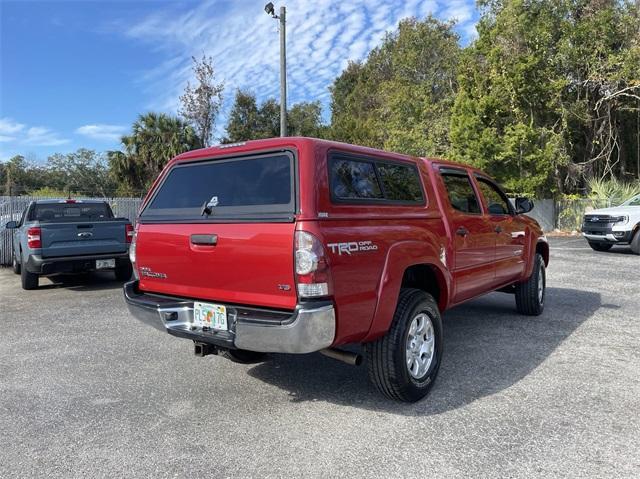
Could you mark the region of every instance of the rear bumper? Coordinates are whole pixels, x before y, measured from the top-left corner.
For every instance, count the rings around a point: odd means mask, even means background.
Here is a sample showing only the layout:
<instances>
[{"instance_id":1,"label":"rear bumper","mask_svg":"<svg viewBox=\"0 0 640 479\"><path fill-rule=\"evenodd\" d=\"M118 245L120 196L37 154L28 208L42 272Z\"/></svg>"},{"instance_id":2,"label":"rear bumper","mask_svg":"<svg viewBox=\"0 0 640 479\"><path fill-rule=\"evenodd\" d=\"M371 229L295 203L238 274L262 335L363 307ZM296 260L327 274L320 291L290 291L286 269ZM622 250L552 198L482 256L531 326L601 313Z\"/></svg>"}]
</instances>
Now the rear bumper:
<instances>
[{"instance_id":1,"label":"rear bumper","mask_svg":"<svg viewBox=\"0 0 640 479\"><path fill-rule=\"evenodd\" d=\"M291 312L227 305L229 331L218 331L204 330L194 325L193 318L193 301L139 292L137 280L124 284L124 297L130 312L135 317L142 322L172 335L229 349L242 349L259 352L288 353L300 354L313 352L332 346L335 334L335 313L333 305L330 301L317 302L299 305Z\"/></svg>"},{"instance_id":2,"label":"rear bumper","mask_svg":"<svg viewBox=\"0 0 640 479\"><path fill-rule=\"evenodd\" d=\"M35 254L29 255L26 264L26 270L29 272L44 275L60 273L66 273L90 271L95 269L95 261L99 259L128 259L128 251L118 253L80 256L53 257L44 258L40 255Z\"/></svg>"}]
</instances>

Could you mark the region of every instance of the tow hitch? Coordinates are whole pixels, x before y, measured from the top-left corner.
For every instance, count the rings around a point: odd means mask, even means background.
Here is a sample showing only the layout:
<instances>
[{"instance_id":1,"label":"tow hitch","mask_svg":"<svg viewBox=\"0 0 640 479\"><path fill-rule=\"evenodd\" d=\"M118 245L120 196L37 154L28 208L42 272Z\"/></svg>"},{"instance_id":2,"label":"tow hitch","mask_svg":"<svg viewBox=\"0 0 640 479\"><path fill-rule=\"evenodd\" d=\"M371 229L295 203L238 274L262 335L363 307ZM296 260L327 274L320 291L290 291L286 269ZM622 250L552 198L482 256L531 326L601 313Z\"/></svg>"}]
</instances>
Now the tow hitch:
<instances>
[{"instance_id":1,"label":"tow hitch","mask_svg":"<svg viewBox=\"0 0 640 479\"><path fill-rule=\"evenodd\" d=\"M205 343L197 342L194 341L194 354L199 357L203 357L209 355L218 355L219 350L213 345Z\"/></svg>"}]
</instances>

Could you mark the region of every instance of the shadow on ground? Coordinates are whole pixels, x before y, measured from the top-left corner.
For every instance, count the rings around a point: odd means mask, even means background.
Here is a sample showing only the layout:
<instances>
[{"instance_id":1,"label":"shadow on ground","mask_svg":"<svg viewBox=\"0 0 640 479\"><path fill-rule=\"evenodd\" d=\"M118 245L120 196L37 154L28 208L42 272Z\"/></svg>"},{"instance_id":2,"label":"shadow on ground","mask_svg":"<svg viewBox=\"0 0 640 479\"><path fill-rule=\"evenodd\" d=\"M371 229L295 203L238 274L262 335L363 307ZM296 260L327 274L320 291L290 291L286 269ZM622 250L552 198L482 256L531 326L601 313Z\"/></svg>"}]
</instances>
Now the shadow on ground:
<instances>
[{"instance_id":1,"label":"shadow on ground","mask_svg":"<svg viewBox=\"0 0 640 479\"><path fill-rule=\"evenodd\" d=\"M513 298L505 294L495 293L448 311L444 316L445 353L438 379L429 396L416 404L401 404L386 399L368 382L366 364L358 368L341 363L318 354L300 356L286 355L274 355L270 360L251 368L248 372L251 376L287 391L293 401L324 401L366 409L406 415L432 415L455 409L510 387L526 376L539 365L569 336L600 307L617 308L612 305L602 305L599 293L560 288L548 288L546 309L543 315L538 317L519 316L516 312Z\"/></svg>"},{"instance_id":2,"label":"shadow on ground","mask_svg":"<svg viewBox=\"0 0 640 479\"><path fill-rule=\"evenodd\" d=\"M124 282L115 279L113 272L107 271L102 272L95 272L75 274L64 274L51 276L44 278L40 278L40 285L38 289L52 289L63 288L72 291L84 292L89 291L109 290L122 288Z\"/></svg>"}]
</instances>

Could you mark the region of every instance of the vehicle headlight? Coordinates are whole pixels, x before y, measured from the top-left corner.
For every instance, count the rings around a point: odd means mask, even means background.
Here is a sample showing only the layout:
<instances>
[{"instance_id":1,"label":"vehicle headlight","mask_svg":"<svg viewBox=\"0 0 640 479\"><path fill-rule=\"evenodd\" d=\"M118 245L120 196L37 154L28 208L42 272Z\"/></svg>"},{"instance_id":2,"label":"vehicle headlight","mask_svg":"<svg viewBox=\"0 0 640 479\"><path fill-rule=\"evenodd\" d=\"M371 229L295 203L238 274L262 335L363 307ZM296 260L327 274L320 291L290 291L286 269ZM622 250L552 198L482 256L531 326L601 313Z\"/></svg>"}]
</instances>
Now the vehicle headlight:
<instances>
[{"instance_id":1,"label":"vehicle headlight","mask_svg":"<svg viewBox=\"0 0 640 479\"><path fill-rule=\"evenodd\" d=\"M617 217L615 222L617 223L621 223L625 224L628 222L629 218L628 216L620 216L618 217Z\"/></svg>"}]
</instances>

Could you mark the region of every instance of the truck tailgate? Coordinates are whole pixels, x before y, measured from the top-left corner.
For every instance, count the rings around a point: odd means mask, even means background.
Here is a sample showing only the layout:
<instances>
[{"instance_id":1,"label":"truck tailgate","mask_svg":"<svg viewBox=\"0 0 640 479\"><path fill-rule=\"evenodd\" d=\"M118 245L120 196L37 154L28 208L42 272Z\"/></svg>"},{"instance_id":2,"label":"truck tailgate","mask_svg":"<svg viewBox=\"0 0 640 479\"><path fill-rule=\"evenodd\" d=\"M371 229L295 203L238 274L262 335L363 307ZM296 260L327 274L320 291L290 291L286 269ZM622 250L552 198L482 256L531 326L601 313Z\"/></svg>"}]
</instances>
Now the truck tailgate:
<instances>
[{"instance_id":1,"label":"truck tailgate","mask_svg":"<svg viewBox=\"0 0 640 479\"><path fill-rule=\"evenodd\" d=\"M200 299L208 299L214 302L227 302L286 309L294 309L296 302L296 293L294 281L293 247L295 222L281 223L185 224L140 224L137 233L136 265L140 275L140 289L147 291ZM215 244L193 244L215 236Z\"/></svg>"},{"instance_id":2,"label":"truck tailgate","mask_svg":"<svg viewBox=\"0 0 640 479\"><path fill-rule=\"evenodd\" d=\"M126 222L121 220L114 221L76 222L62 223L54 222L41 224L42 252L42 257L80 256L85 255L115 253L124 253L127 248L125 226Z\"/></svg>"}]
</instances>

